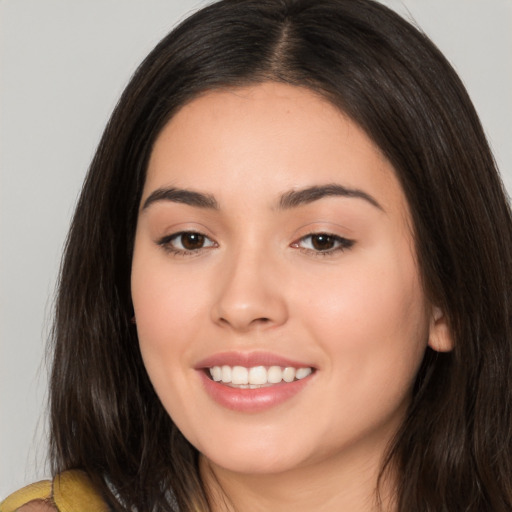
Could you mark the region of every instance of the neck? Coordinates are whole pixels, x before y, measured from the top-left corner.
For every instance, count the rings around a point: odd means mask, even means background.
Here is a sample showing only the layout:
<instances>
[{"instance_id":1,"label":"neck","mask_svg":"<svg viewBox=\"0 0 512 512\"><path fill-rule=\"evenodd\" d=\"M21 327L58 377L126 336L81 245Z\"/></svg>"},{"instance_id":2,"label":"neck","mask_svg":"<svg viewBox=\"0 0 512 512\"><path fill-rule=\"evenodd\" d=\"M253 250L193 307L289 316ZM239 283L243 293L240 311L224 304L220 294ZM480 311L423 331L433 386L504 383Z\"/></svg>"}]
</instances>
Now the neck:
<instances>
[{"instance_id":1,"label":"neck","mask_svg":"<svg viewBox=\"0 0 512 512\"><path fill-rule=\"evenodd\" d=\"M383 477L377 492L378 479L381 466L381 458L369 457L351 461L348 455L342 463L337 455L319 464L311 464L280 473L250 474L234 472L218 466L201 455L200 464L201 476L209 493L212 512L261 512L271 510L277 510L285 512L309 512L313 510L321 510L325 512L344 510L354 512L391 512L395 510L392 500L395 479L387 475Z\"/></svg>"}]
</instances>

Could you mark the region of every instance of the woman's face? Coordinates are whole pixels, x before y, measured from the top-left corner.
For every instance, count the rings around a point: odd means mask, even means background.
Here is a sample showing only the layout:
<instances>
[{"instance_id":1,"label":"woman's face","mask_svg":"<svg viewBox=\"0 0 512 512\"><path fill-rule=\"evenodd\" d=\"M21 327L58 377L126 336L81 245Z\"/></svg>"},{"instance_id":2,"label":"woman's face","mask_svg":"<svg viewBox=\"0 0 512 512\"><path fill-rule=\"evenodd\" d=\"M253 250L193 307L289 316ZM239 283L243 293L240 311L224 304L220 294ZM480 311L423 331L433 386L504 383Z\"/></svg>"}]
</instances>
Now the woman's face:
<instances>
[{"instance_id":1,"label":"woman's face","mask_svg":"<svg viewBox=\"0 0 512 512\"><path fill-rule=\"evenodd\" d=\"M267 83L243 88L206 93L181 109L169 122L156 141L149 164L137 226L132 271L132 293L141 351L150 379L166 410L186 437L214 465L236 472L253 473L278 472L311 464L334 463L360 456L367 461L378 458L403 418L415 376L428 343L435 344L438 326L422 290L416 259L408 205L391 165L357 125L312 91L281 84Z\"/></svg>"}]
</instances>

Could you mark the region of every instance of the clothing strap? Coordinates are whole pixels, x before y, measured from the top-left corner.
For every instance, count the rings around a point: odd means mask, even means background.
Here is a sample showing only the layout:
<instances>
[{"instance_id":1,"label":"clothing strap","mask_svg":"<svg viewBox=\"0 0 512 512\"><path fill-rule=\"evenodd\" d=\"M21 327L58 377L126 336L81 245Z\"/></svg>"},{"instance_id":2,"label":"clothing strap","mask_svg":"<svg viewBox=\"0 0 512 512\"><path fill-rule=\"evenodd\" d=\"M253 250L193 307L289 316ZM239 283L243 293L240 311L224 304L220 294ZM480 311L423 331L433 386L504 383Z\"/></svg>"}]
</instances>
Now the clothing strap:
<instances>
[{"instance_id":1,"label":"clothing strap","mask_svg":"<svg viewBox=\"0 0 512 512\"><path fill-rule=\"evenodd\" d=\"M46 480L31 484L13 493L0 503L0 512L15 512L22 506L34 500L47 500L55 505L59 512L109 512L109 508L94 488L89 478L85 472L78 470L70 470L57 475L52 481Z\"/></svg>"}]
</instances>

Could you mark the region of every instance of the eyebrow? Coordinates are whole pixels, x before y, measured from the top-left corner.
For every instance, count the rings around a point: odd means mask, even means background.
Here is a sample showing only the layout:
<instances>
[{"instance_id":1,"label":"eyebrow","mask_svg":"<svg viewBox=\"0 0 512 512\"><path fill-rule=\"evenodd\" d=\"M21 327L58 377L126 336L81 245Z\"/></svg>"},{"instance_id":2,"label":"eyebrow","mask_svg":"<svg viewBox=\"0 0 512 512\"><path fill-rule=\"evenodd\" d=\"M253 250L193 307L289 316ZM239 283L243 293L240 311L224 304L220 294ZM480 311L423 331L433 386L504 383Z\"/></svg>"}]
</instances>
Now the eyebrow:
<instances>
[{"instance_id":1,"label":"eyebrow","mask_svg":"<svg viewBox=\"0 0 512 512\"><path fill-rule=\"evenodd\" d=\"M211 195L185 189L175 188L159 188L151 193L144 202L142 210L144 210L154 203L161 201L168 201L185 204L192 206L201 208L218 210L219 206L215 198Z\"/></svg>"},{"instance_id":2,"label":"eyebrow","mask_svg":"<svg viewBox=\"0 0 512 512\"><path fill-rule=\"evenodd\" d=\"M314 186L296 190L292 190L285 193L280 197L278 204L278 209L292 209L324 198L333 196L362 199L380 210L384 210L377 200L367 193L361 190L350 188L337 184L328 184L320 186ZM156 202L165 201L186 204L195 207L217 210L221 208L213 195L185 189L177 188L159 188L152 192L144 202L142 209L143 211Z\"/></svg>"},{"instance_id":3,"label":"eyebrow","mask_svg":"<svg viewBox=\"0 0 512 512\"><path fill-rule=\"evenodd\" d=\"M350 188L337 184L328 184L326 185L309 187L302 189L289 191L282 195L279 202L279 209L290 209L322 199L326 197L337 196L362 199L382 211L385 211L375 198L363 191L358 189Z\"/></svg>"}]
</instances>

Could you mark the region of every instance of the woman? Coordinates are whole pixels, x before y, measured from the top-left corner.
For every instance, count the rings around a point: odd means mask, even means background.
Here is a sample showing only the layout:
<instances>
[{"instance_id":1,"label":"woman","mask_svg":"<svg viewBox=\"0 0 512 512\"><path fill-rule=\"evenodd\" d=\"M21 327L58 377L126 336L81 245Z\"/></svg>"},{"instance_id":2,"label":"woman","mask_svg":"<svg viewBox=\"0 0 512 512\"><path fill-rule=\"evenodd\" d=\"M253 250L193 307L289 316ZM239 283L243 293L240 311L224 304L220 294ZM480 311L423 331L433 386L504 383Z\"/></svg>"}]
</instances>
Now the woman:
<instances>
[{"instance_id":1,"label":"woman","mask_svg":"<svg viewBox=\"0 0 512 512\"><path fill-rule=\"evenodd\" d=\"M512 506L510 478L510 309L512 228L509 208L479 121L463 87L446 60L424 36L386 8L369 0L267 1L238 0L215 3L193 15L162 41L142 64L125 91L104 134L83 189L69 235L61 277L54 334L54 363L51 386L52 456L56 475L52 500L63 511L66 493L77 495L83 487L66 487L69 476L86 475L87 498L115 510L260 510L506 511ZM51 501L31 506L56 508Z\"/></svg>"}]
</instances>

